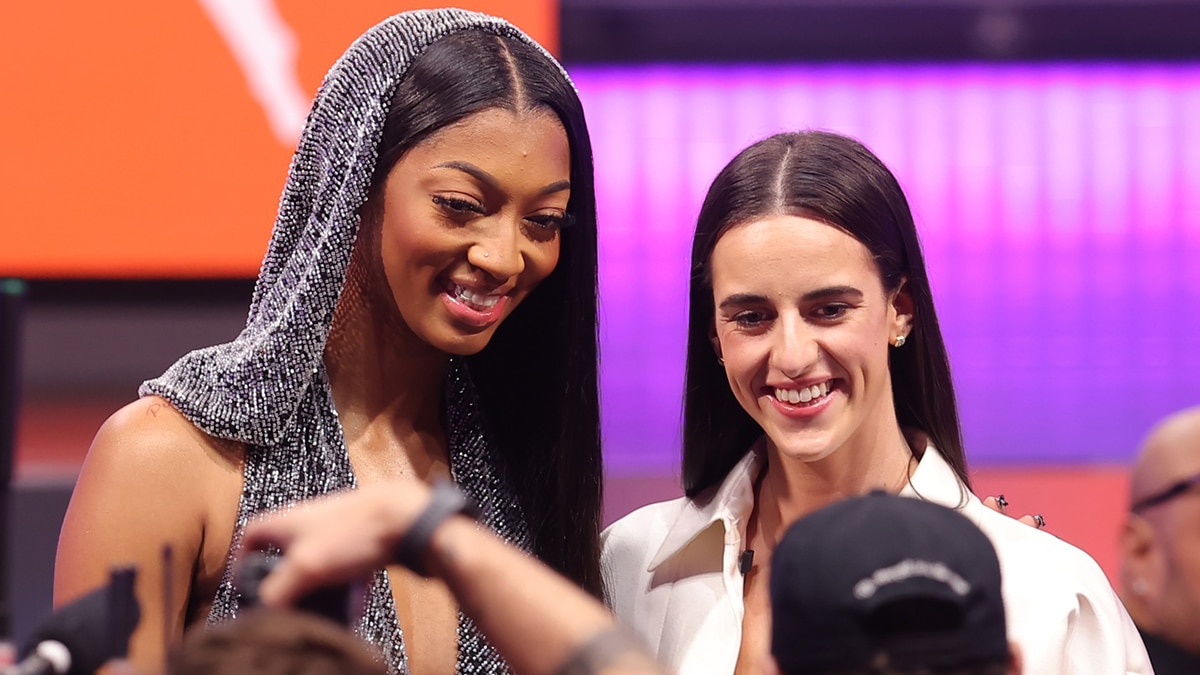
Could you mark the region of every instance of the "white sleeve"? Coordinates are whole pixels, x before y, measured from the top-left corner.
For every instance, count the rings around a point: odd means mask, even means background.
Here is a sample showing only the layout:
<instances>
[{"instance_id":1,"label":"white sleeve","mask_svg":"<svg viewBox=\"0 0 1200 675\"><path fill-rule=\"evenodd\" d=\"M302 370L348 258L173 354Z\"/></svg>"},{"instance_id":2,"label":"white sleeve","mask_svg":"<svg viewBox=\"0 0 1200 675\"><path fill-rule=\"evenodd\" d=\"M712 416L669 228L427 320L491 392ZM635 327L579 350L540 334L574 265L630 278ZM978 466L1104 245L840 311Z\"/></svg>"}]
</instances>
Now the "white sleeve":
<instances>
[{"instance_id":1,"label":"white sleeve","mask_svg":"<svg viewBox=\"0 0 1200 675\"><path fill-rule=\"evenodd\" d=\"M1063 673L1100 673L1152 675L1153 671L1145 648L1137 629L1115 593L1097 569L1100 583L1085 583L1085 588L1078 593L1078 609L1069 621Z\"/></svg>"}]
</instances>

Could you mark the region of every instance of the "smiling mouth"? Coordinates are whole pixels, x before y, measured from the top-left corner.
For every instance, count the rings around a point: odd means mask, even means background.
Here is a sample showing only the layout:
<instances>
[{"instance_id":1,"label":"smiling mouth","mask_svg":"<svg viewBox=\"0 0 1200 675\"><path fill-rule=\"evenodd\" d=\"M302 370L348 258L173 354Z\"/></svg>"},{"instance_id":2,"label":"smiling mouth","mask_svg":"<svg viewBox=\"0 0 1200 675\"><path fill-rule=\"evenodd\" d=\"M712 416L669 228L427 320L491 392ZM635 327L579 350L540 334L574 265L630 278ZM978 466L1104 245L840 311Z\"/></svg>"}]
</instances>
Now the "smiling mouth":
<instances>
[{"instance_id":1,"label":"smiling mouth","mask_svg":"<svg viewBox=\"0 0 1200 675\"><path fill-rule=\"evenodd\" d=\"M485 312L494 308L505 295L501 294L492 295L477 293L452 282L446 286L446 291L451 299L469 308L479 312Z\"/></svg>"},{"instance_id":2,"label":"smiling mouth","mask_svg":"<svg viewBox=\"0 0 1200 675\"><path fill-rule=\"evenodd\" d=\"M795 406L809 406L818 404L825 399L834 388L831 385L831 381L827 380L818 384L798 389L774 388L773 397L780 402Z\"/></svg>"}]
</instances>

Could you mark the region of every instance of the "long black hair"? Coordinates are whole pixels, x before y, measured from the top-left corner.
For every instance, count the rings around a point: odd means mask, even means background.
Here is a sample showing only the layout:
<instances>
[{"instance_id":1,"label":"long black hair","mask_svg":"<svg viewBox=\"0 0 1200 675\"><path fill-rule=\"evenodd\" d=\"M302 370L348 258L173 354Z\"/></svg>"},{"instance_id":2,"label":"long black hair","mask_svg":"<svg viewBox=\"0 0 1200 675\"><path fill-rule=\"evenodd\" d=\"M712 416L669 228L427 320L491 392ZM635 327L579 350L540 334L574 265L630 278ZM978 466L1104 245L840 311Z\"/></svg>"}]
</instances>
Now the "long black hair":
<instances>
[{"instance_id":1,"label":"long black hair","mask_svg":"<svg viewBox=\"0 0 1200 675\"><path fill-rule=\"evenodd\" d=\"M684 490L691 497L720 482L763 432L732 395L725 372L714 356L711 340L714 312L710 267L711 254L719 238L733 226L767 216L785 214L812 216L838 228L864 244L873 257L885 289L892 293L904 283L914 304L914 325L905 347L889 350L893 402L900 425L924 430L964 483L969 483L948 359L935 310L922 252L909 206L897 179L875 155L855 140L834 133L811 131L775 135L746 148L721 171L710 187L700 213L693 242L684 406L683 473Z\"/></svg>"},{"instance_id":2,"label":"long black hair","mask_svg":"<svg viewBox=\"0 0 1200 675\"><path fill-rule=\"evenodd\" d=\"M597 364L597 236L592 152L581 102L564 73L546 54L526 42L479 30L464 30L436 41L416 60L397 87L383 132L372 192L376 192L396 162L411 148L441 129L479 111L498 108L522 112L538 110L552 112L563 125L569 142L571 195L566 210L572 223L563 229L557 267L502 323L486 348L466 360L482 404L489 431L508 464L504 468L530 523L536 556L595 595L601 595L598 540L602 490Z\"/></svg>"}]
</instances>

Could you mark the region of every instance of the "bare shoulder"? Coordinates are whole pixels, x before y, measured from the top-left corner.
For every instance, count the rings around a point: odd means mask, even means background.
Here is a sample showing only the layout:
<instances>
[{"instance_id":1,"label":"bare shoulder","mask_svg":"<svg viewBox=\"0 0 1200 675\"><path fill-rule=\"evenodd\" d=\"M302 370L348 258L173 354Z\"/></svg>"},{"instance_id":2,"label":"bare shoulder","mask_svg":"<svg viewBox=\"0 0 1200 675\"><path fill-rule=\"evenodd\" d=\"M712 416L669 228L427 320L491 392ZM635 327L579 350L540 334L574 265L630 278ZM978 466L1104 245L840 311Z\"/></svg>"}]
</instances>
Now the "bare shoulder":
<instances>
[{"instance_id":1,"label":"bare shoulder","mask_svg":"<svg viewBox=\"0 0 1200 675\"><path fill-rule=\"evenodd\" d=\"M129 404L112 415L97 432L80 473L61 530L55 566L55 602L59 605L107 582L109 572L118 565L131 565L139 570L137 589L144 617L132 642L131 659L141 667L158 668L168 636L161 635L161 627L167 625L176 637L189 620L187 613L192 594L210 593L231 540L241 486L241 447L205 435L164 399L148 397ZM164 550L170 546L176 563L168 571L162 568ZM163 594L163 573L170 581L170 594Z\"/></svg>"},{"instance_id":2,"label":"bare shoulder","mask_svg":"<svg viewBox=\"0 0 1200 675\"><path fill-rule=\"evenodd\" d=\"M126 405L111 416L97 432L79 475L60 537L59 568L64 566L63 556L77 543L86 546L88 553L116 548L136 548L143 542L156 542L169 535L172 541L194 551L198 548L208 517L208 500L240 482L241 449L204 434L162 398L147 397Z\"/></svg>"},{"instance_id":3,"label":"bare shoulder","mask_svg":"<svg viewBox=\"0 0 1200 675\"><path fill-rule=\"evenodd\" d=\"M85 471L96 465L98 469L113 465L129 469L135 473L152 473L167 469L171 475L176 475L174 470L189 466L195 470L232 468L241 462L241 451L238 445L208 436L195 426L166 400L152 396L139 399L125 406L109 417L99 430L89 451L85 466Z\"/></svg>"}]
</instances>

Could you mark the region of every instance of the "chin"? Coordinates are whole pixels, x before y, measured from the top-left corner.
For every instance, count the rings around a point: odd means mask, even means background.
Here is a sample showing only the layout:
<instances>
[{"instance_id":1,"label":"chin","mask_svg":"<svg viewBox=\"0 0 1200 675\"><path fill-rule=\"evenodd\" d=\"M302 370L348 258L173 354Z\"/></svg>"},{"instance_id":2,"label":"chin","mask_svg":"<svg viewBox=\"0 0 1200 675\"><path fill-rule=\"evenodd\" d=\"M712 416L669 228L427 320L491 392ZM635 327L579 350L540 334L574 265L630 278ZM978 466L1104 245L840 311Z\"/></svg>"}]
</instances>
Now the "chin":
<instances>
[{"instance_id":1,"label":"chin","mask_svg":"<svg viewBox=\"0 0 1200 675\"><path fill-rule=\"evenodd\" d=\"M470 356L480 353L489 344L494 331L490 331L485 334L469 335L462 335L442 340L430 341L430 344L440 351L455 356Z\"/></svg>"},{"instance_id":2,"label":"chin","mask_svg":"<svg viewBox=\"0 0 1200 675\"><path fill-rule=\"evenodd\" d=\"M767 431L768 438L778 454L783 458L806 463L820 461L832 455L838 447L824 434L785 432L778 430Z\"/></svg>"}]
</instances>

